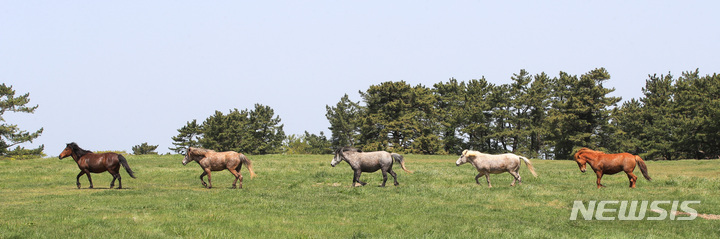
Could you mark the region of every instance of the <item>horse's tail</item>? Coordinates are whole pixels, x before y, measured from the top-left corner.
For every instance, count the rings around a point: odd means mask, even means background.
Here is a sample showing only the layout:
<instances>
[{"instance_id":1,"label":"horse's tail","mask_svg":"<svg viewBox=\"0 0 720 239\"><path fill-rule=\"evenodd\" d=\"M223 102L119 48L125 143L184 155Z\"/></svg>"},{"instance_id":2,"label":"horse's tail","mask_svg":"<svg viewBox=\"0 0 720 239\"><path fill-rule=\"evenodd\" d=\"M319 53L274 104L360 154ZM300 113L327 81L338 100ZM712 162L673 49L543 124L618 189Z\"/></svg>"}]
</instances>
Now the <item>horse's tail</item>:
<instances>
[{"instance_id":1,"label":"horse's tail","mask_svg":"<svg viewBox=\"0 0 720 239\"><path fill-rule=\"evenodd\" d=\"M530 171L534 177L536 177L538 176L532 164L528 158L521 156L517 156L525 162Z\"/></svg>"},{"instance_id":2,"label":"horse's tail","mask_svg":"<svg viewBox=\"0 0 720 239\"><path fill-rule=\"evenodd\" d=\"M652 180L648 173L647 167L643 159L636 155L635 154L635 159L644 177L649 181L651 181Z\"/></svg>"},{"instance_id":3,"label":"horse's tail","mask_svg":"<svg viewBox=\"0 0 720 239\"><path fill-rule=\"evenodd\" d=\"M133 178L136 178L136 176L134 176L134 173L130 168L125 157L119 154L118 153L118 158L120 163L125 169L129 175Z\"/></svg>"},{"instance_id":4,"label":"horse's tail","mask_svg":"<svg viewBox=\"0 0 720 239\"><path fill-rule=\"evenodd\" d=\"M240 157L241 163L242 163L246 164L251 176L251 178L253 178L257 176L254 172L252 165L252 163L244 154L240 154L239 159Z\"/></svg>"},{"instance_id":5,"label":"horse's tail","mask_svg":"<svg viewBox=\"0 0 720 239\"><path fill-rule=\"evenodd\" d=\"M408 170L405 166L404 161L404 157L401 155L394 153L392 153L391 156L394 160L398 162L403 170L408 173L413 173L413 172Z\"/></svg>"}]
</instances>

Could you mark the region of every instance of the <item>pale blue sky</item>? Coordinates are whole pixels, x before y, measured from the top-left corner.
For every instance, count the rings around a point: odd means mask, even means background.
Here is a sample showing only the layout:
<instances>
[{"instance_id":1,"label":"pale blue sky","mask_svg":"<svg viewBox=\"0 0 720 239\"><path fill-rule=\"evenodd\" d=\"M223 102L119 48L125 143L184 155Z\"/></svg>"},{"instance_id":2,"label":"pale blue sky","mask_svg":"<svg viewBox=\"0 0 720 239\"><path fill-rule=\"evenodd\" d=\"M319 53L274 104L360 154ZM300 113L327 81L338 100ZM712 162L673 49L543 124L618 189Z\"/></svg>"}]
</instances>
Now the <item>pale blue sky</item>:
<instances>
[{"instance_id":1,"label":"pale blue sky","mask_svg":"<svg viewBox=\"0 0 720 239\"><path fill-rule=\"evenodd\" d=\"M324 106L336 104L346 92L356 101L361 100L357 92L382 82L403 80L413 85L422 84L426 86L453 78L463 81L483 77L495 84L509 83L511 75L524 68L532 74L545 72L553 78L561 70L577 76L598 67L605 67L613 77L605 86L617 88L614 94L626 100L639 97L648 74L679 74L699 68L702 75L720 72L719 2L714 1L24 1L0 1L0 82L12 85L19 93L31 93L31 103L40 105L34 115L5 113L6 120L28 131L44 127L44 134L26 148L46 144L45 153L54 157L72 140L88 150L127 150L143 142L160 145L158 152L166 152L179 128L192 119L202 121L216 110L251 109L256 102L272 107L281 118L286 134L329 132Z\"/></svg>"}]
</instances>

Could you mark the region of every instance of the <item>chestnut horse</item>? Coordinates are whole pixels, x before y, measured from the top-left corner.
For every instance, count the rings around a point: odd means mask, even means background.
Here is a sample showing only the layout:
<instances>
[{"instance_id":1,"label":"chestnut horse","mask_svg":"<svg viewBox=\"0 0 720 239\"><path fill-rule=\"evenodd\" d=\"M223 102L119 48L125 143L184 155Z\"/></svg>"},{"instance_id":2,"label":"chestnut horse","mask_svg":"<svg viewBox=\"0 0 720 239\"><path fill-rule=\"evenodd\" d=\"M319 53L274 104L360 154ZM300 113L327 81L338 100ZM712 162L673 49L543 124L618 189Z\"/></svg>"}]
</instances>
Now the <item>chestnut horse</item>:
<instances>
[{"instance_id":1,"label":"chestnut horse","mask_svg":"<svg viewBox=\"0 0 720 239\"><path fill-rule=\"evenodd\" d=\"M211 177L211 171L221 171L227 169L235 176L235 180L233 183L232 188L236 188L236 184L239 179L240 183L239 188L242 189L243 177L240 172L243 163L246 164L252 179L256 176L253 170L251 162L244 154L232 151L218 152L211 150L199 148L189 147L185 154L185 158L182 162L184 166L191 161L195 161L202 167L204 171L200 176L200 178L202 185L209 189L212 188ZM208 183L206 184L202 177L207 175L208 179Z\"/></svg>"},{"instance_id":2,"label":"chestnut horse","mask_svg":"<svg viewBox=\"0 0 720 239\"><path fill-rule=\"evenodd\" d=\"M624 171L628 176L630 183L630 188L635 188L637 177L633 172L637 163L644 177L649 181L651 181L645 162L638 156L627 153L607 154L599 151L595 151L587 148L582 148L575 153L574 158L583 174L586 170L586 163L589 163L591 167L595 172L597 176L597 188L604 187L601 183L602 174L613 174Z\"/></svg>"},{"instance_id":3,"label":"chestnut horse","mask_svg":"<svg viewBox=\"0 0 720 239\"><path fill-rule=\"evenodd\" d=\"M136 178L133 171L132 171L127 163L127 161L122 155L115 153L108 153L96 154L90 151L81 148L74 142L66 145L66 147L57 158L62 159L70 156L74 159L81 171L76 178L77 187L80 188L81 186L79 179L83 174L86 174L90 184L89 188L93 188L93 185L90 173L101 173L106 171L110 173L113 177L110 188L114 187L115 180L117 179L119 184L118 189L122 189L122 185L120 173L119 174L121 164L132 178Z\"/></svg>"}]
</instances>

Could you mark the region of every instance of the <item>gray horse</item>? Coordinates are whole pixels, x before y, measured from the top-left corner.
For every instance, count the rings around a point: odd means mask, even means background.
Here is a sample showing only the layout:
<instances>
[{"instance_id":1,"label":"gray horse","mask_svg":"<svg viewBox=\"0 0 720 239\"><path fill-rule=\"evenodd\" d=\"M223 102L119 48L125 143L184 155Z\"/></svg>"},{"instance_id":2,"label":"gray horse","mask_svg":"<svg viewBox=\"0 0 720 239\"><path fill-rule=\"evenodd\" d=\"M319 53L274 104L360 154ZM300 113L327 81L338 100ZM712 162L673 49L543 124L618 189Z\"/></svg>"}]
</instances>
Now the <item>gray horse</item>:
<instances>
[{"instance_id":1,"label":"gray horse","mask_svg":"<svg viewBox=\"0 0 720 239\"><path fill-rule=\"evenodd\" d=\"M354 172L352 187L356 186L356 182L363 186L367 184L359 180L362 172L374 172L378 170L382 170L383 180L381 187L385 186L387 179L387 173L393 176L395 186L399 185L396 174L392 169L393 163L393 159L399 163L402 169L408 173L413 173L405 168L403 156L395 153L391 153L383 151L369 152L362 152L362 151L352 147L343 147L335 151L335 155L330 165L334 167L341 161L345 161L350 165Z\"/></svg>"},{"instance_id":2,"label":"gray horse","mask_svg":"<svg viewBox=\"0 0 720 239\"><path fill-rule=\"evenodd\" d=\"M524 161L529 169L533 176L538 177L531 162L527 158L510 153L495 155L486 154L476 151L468 150L464 150L460 158L456 162L456 166L469 162L474 166L475 166L479 173L475 178L476 183L479 184L478 178L485 175L489 187L493 187L490 182L489 174L499 174L505 172L510 173L513 177L513 181L510 186L515 186L517 180L520 184L522 181L519 172L521 162Z\"/></svg>"}]
</instances>

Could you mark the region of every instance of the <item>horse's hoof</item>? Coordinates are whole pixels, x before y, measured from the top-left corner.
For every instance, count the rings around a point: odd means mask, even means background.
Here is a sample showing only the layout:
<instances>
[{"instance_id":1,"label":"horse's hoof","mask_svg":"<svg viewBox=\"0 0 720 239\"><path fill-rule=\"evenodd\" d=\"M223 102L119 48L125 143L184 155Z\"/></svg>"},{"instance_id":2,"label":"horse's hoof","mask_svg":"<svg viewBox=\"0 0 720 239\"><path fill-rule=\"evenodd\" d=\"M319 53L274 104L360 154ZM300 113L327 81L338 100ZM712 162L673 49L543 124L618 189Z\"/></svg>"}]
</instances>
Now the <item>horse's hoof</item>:
<instances>
[{"instance_id":1,"label":"horse's hoof","mask_svg":"<svg viewBox=\"0 0 720 239\"><path fill-rule=\"evenodd\" d=\"M398 183L394 183L394 186L398 186L400 184Z\"/></svg>"}]
</instances>

